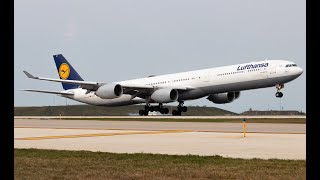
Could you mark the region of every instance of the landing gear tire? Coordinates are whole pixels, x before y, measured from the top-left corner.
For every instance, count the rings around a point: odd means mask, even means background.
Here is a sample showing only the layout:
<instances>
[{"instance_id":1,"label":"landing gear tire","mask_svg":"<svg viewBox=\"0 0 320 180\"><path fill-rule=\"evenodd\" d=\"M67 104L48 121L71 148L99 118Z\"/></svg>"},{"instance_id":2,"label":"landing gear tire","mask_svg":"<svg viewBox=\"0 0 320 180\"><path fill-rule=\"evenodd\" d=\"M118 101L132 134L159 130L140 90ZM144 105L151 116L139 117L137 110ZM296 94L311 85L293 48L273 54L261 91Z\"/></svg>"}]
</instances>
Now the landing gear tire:
<instances>
[{"instance_id":1,"label":"landing gear tire","mask_svg":"<svg viewBox=\"0 0 320 180\"><path fill-rule=\"evenodd\" d=\"M150 110L152 112L154 110L152 106L149 105L151 104L146 104L144 108L144 110L139 110L139 115L142 116L148 116Z\"/></svg>"},{"instance_id":2,"label":"landing gear tire","mask_svg":"<svg viewBox=\"0 0 320 180\"><path fill-rule=\"evenodd\" d=\"M150 108L149 106L149 111L153 112L154 110L155 112L155 108L151 106Z\"/></svg>"},{"instance_id":3,"label":"landing gear tire","mask_svg":"<svg viewBox=\"0 0 320 180\"><path fill-rule=\"evenodd\" d=\"M168 114L169 110L168 108L162 108L158 111L162 114Z\"/></svg>"},{"instance_id":4,"label":"landing gear tire","mask_svg":"<svg viewBox=\"0 0 320 180\"><path fill-rule=\"evenodd\" d=\"M180 116L181 114L181 112L176 110L173 110L172 113L173 116Z\"/></svg>"},{"instance_id":5,"label":"landing gear tire","mask_svg":"<svg viewBox=\"0 0 320 180\"><path fill-rule=\"evenodd\" d=\"M151 110L150 106L146 105L145 106L145 110L143 111L151 111Z\"/></svg>"},{"instance_id":6,"label":"landing gear tire","mask_svg":"<svg viewBox=\"0 0 320 180\"><path fill-rule=\"evenodd\" d=\"M177 110L173 110L172 113L173 116L181 116L182 111L183 112L187 112L187 109L189 109L185 106L183 106L184 102L183 101L179 101L179 105L177 106Z\"/></svg>"},{"instance_id":7,"label":"landing gear tire","mask_svg":"<svg viewBox=\"0 0 320 180\"><path fill-rule=\"evenodd\" d=\"M182 107L182 112L187 112L187 107L185 106Z\"/></svg>"},{"instance_id":8,"label":"landing gear tire","mask_svg":"<svg viewBox=\"0 0 320 180\"><path fill-rule=\"evenodd\" d=\"M281 92L279 93L280 97L279 95L280 98L283 97L283 93Z\"/></svg>"},{"instance_id":9,"label":"landing gear tire","mask_svg":"<svg viewBox=\"0 0 320 180\"><path fill-rule=\"evenodd\" d=\"M139 115L142 116L144 115L144 110L139 110Z\"/></svg>"},{"instance_id":10,"label":"landing gear tire","mask_svg":"<svg viewBox=\"0 0 320 180\"><path fill-rule=\"evenodd\" d=\"M142 116L148 116L149 112L158 111L162 114L167 114L169 113L169 109L168 108L164 108L162 104L163 103L159 103L159 106L152 106L148 103L147 103L144 108L144 110L139 110L139 115Z\"/></svg>"},{"instance_id":11,"label":"landing gear tire","mask_svg":"<svg viewBox=\"0 0 320 180\"><path fill-rule=\"evenodd\" d=\"M276 92L275 96L278 98L282 98L283 97L283 93L281 92Z\"/></svg>"}]
</instances>

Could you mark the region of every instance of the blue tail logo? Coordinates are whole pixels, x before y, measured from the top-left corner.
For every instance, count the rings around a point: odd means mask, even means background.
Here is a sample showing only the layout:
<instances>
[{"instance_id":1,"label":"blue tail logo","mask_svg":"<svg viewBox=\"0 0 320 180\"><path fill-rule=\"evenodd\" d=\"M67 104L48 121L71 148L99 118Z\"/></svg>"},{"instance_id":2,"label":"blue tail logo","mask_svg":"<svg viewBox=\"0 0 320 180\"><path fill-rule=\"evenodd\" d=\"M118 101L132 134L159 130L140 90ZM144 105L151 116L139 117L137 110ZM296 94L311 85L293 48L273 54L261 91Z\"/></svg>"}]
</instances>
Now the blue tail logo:
<instances>
[{"instance_id":1,"label":"blue tail logo","mask_svg":"<svg viewBox=\"0 0 320 180\"><path fill-rule=\"evenodd\" d=\"M83 81L83 79L81 77L72 66L64 57L62 54L56 54L58 55L53 55L60 79L67 80L74 80ZM62 83L63 89L66 89L64 90L79 88L79 85Z\"/></svg>"}]
</instances>

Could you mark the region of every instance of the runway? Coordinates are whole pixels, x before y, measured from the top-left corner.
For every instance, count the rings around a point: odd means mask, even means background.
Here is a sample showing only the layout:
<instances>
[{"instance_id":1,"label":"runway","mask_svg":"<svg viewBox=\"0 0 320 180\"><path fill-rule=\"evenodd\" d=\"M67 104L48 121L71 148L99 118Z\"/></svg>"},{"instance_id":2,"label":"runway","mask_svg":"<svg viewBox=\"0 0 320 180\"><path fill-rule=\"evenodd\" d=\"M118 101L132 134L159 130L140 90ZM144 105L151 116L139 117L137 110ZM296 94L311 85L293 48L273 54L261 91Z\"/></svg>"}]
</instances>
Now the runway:
<instances>
[{"instance_id":1,"label":"runway","mask_svg":"<svg viewBox=\"0 0 320 180\"><path fill-rule=\"evenodd\" d=\"M216 123L194 122L158 122L124 121L105 121L83 120L22 119L15 119L14 123L15 129L15 139L14 144L15 148L32 148L49 149L72 150L82 150L125 153L142 153L178 154L211 155L218 155L226 157L242 158L283 159L306 159L306 124L293 124L247 123L247 131L245 139L243 136L243 123Z\"/></svg>"},{"instance_id":2,"label":"runway","mask_svg":"<svg viewBox=\"0 0 320 180\"><path fill-rule=\"evenodd\" d=\"M256 118L275 118L279 119L284 118L291 118L304 119L307 117L304 115L283 115L279 116L275 115L260 116L262 115L252 116L241 115L235 116L181 116L161 115L154 115L150 114L149 116L103 116L16 116L13 118L18 119L50 119L69 118L79 118L83 119L88 118L117 118L121 119L125 118L130 119L136 119L143 118L150 119L157 118L184 119L209 119L207 118L214 119L227 119Z\"/></svg>"}]
</instances>

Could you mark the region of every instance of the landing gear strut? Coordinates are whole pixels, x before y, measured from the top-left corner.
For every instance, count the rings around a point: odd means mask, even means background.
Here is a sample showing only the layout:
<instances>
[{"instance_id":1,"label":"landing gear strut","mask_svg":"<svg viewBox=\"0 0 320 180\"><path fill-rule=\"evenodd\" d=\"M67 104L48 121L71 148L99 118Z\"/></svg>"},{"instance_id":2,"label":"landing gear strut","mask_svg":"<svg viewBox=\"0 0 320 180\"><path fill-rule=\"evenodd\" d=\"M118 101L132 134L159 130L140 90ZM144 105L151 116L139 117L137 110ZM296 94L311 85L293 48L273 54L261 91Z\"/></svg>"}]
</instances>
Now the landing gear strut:
<instances>
[{"instance_id":1,"label":"landing gear strut","mask_svg":"<svg viewBox=\"0 0 320 180\"><path fill-rule=\"evenodd\" d=\"M173 116L180 116L181 114L181 112L187 112L187 107L182 105L185 103L182 101L180 101L178 106L177 109L178 110L173 110L172 113Z\"/></svg>"},{"instance_id":2,"label":"landing gear strut","mask_svg":"<svg viewBox=\"0 0 320 180\"><path fill-rule=\"evenodd\" d=\"M141 116L145 115L143 116L148 116L149 112L158 111L162 114L167 114L169 113L169 109L168 108L164 108L162 103L158 103L160 104L157 106L151 106L148 102L145 106L145 109L143 110L139 110L139 115Z\"/></svg>"},{"instance_id":3,"label":"landing gear strut","mask_svg":"<svg viewBox=\"0 0 320 180\"><path fill-rule=\"evenodd\" d=\"M278 84L276 85L277 91L275 95L277 98L282 98L283 97L283 93L279 91L284 88L284 84Z\"/></svg>"}]
</instances>

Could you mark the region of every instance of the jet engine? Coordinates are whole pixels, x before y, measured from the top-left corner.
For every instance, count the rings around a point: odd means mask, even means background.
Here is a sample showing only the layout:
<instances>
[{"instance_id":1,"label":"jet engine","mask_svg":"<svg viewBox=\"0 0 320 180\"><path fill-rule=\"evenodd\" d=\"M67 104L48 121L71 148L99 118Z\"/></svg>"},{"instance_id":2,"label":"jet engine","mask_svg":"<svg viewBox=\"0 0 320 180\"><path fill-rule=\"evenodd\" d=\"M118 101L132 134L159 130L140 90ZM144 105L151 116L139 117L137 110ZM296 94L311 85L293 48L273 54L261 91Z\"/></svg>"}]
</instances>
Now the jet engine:
<instances>
[{"instance_id":1,"label":"jet engine","mask_svg":"<svg viewBox=\"0 0 320 180\"><path fill-rule=\"evenodd\" d=\"M151 99L156 102L161 103L166 103L173 102L177 100L179 95L177 90L176 89L172 89L167 88L163 89L159 89L153 92L151 96Z\"/></svg>"},{"instance_id":2,"label":"jet engine","mask_svg":"<svg viewBox=\"0 0 320 180\"><path fill-rule=\"evenodd\" d=\"M238 99L240 97L240 93L239 91L237 92L228 92L224 93L212 94L207 97L207 99L213 102L214 103L219 104L230 103L236 99Z\"/></svg>"},{"instance_id":3,"label":"jet engine","mask_svg":"<svg viewBox=\"0 0 320 180\"><path fill-rule=\"evenodd\" d=\"M119 97L123 94L123 89L121 85L117 84L107 84L105 85L104 85L98 88L96 92L95 93L97 96L103 99L113 99Z\"/></svg>"}]
</instances>

